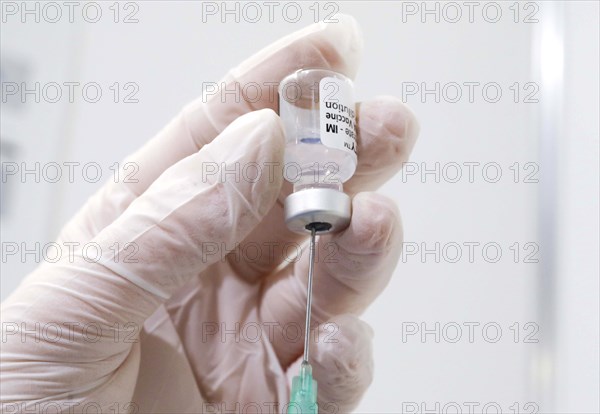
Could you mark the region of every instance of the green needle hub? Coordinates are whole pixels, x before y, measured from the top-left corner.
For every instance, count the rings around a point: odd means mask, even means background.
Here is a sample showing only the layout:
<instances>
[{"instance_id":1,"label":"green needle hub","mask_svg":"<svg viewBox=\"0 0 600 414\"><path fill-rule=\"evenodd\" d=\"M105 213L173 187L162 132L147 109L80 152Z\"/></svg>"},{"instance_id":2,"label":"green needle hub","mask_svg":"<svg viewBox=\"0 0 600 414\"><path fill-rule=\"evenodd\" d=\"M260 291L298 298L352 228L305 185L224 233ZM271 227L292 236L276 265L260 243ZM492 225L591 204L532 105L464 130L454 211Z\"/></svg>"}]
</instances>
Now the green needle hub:
<instances>
[{"instance_id":1,"label":"green needle hub","mask_svg":"<svg viewBox=\"0 0 600 414\"><path fill-rule=\"evenodd\" d=\"M312 366L306 362L303 362L300 371L300 375L294 377L292 382L291 399L288 409L288 414L318 414L317 397L317 383L312 376Z\"/></svg>"}]
</instances>

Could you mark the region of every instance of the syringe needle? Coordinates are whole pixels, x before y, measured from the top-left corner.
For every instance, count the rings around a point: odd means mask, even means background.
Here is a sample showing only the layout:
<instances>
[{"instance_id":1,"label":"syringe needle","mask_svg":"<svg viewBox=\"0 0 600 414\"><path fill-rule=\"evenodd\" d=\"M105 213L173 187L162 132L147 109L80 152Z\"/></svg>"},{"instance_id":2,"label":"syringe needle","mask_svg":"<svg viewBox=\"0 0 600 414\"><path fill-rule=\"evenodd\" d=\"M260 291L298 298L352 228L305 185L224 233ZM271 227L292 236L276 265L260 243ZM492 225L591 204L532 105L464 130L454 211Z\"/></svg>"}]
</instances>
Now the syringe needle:
<instances>
[{"instance_id":1,"label":"syringe needle","mask_svg":"<svg viewBox=\"0 0 600 414\"><path fill-rule=\"evenodd\" d=\"M315 246L316 230L314 226L311 229L310 243L309 264L307 294L306 313L304 346L303 363L308 364L309 355L310 335L311 306L312 300L312 287L314 271L315 251Z\"/></svg>"},{"instance_id":2,"label":"syringe needle","mask_svg":"<svg viewBox=\"0 0 600 414\"><path fill-rule=\"evenodd\" d=\"M315 250L315 241L317 228L324 228L322 223L311 223L305 227L311 231L310 242L309 264L306 311L305 336L303 360L300 369L299 375L294 377L292 382L291 397L288 409L288 414L293 414L297 413L306 414L318 414L317 395L317 383L312 376L312 366L308 363L309 355L310 333L311 305L312 301L312 287L314 272Z\"/></svg>"}]
</instances>

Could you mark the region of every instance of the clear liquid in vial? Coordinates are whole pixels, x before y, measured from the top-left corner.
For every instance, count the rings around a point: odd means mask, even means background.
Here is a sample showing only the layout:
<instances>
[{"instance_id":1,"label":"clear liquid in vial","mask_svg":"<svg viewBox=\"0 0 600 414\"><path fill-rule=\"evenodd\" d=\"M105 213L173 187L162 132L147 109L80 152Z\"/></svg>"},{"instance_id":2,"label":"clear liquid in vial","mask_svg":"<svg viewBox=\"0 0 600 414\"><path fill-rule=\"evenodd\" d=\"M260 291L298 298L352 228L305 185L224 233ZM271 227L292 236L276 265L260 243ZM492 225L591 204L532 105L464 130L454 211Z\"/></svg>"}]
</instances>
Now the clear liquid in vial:
<instances>
[{"instance_id":1,"label":"clear liquid in vial","mask_svg":"<svg viewBox=\"0 0 600 414\"><path fill-rule=\"evenodd\" d=\"M356 168L357 159L356 154L343 150L328 147L322 144L320 138L316 137L301 138L298 142L287 143L285 153L285 161L286 167L284 171L287 179L294 184L294 192L301 189L317 187L341 189L342 183L348 180L353 174Z\"/></svg>"}]
</instances>

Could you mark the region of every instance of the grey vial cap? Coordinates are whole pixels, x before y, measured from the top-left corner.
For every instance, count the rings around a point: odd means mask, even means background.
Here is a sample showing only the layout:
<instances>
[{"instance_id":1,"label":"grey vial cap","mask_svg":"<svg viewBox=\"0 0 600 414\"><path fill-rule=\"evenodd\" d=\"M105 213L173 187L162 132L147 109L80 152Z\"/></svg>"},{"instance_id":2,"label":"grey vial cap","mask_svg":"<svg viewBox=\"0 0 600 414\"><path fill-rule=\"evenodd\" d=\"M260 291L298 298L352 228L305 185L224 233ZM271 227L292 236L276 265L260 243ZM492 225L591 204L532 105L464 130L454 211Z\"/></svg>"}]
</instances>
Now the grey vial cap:
<instances>
[{"instance_id":1,"label":"grey vial cap","mask_svg":"<svg viewBox=\"0 0 600 414\"><path fill-rule=\"evenodd\" d=\"M292 193L285 199L284 208L284 216L287 227L292 231L299 233L309 233L313 227L318 233L333 233L343 230L349 226L351 215L351 208L350 197L343 192L329 188L308 188Z\"/></svg>"}]
</instances>

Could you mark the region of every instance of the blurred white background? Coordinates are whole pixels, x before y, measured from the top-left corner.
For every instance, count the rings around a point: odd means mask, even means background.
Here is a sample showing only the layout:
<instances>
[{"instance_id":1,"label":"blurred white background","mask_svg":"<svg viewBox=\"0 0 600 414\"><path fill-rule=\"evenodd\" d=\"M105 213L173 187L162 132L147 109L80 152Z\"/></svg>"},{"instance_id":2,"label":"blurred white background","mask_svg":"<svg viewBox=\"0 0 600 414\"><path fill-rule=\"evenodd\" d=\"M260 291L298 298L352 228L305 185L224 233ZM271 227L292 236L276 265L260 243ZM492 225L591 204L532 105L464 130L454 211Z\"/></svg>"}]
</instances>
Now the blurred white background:
<instances>
[{"instance_id":1,"label":"blurred white background","mask_svg":"<svg viewBox=\"0 0 600 414\"><path fill-rule=\"evenodd\" d=\"M532 412L599 413L598 195L599 7L596 1L542 2L400 2L346 2L300 3L301 18L296 22L282 13L282 2L270 23L265 9L259 22L235 21L235 15L205 15L202 3L141 1L117 4L117 24L112 3L102 3L103 18L90 24L77 11L71 24L65 7L61 21L52 24L53 12L36 23L34 16L6 13L7 2L3 2L1 37L2 71L2 161L5 166L54 162L99 163L103 176L96 184L81 179L81 168L75 170L75 182L37 183L30 175L23 184L21 171L2 180L2 256L1 297L5 298L37 263L35 256L8 255L9 244L30 247L52 241L63 224L112 173L110 168L156 133L183 105L201 94L203 82L218 81L229 68L279 37L315 21L315 9L322 19L334 10L356 16L365 36L365 56L355 84L359 100L381 94L399 96L414 109L421 123L421 134L410 165L380 190L399 203L405 228L405 253L387 290L363 317L375 330L375 379L357 412L454 412L453 403L468 413L470 403L475 411ZM98 83L104 96L96 103L85 102L77 88L73 104L65 96L57 103L10 97L7 84ZM439 96L422 91L435 89L439 82ZM138 103L125 103L129 93ZM463 336L455 341L457 325ZM469 340L469 326L473 326L473 341ZM498 246L502 256L493 261ZM457 245L463 254L455 260ZM497 326L502 332L494 343ZM455 180L458 165L462 178ZM469 261L469 242L474 248ZM424 327L432 332L422 337Z\"/></svg>"}]
</instances>

